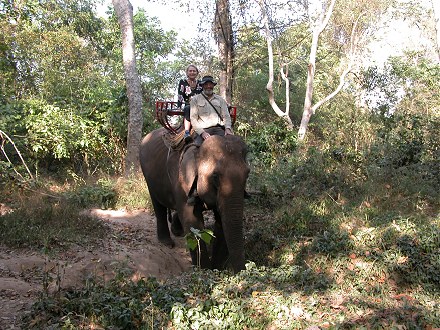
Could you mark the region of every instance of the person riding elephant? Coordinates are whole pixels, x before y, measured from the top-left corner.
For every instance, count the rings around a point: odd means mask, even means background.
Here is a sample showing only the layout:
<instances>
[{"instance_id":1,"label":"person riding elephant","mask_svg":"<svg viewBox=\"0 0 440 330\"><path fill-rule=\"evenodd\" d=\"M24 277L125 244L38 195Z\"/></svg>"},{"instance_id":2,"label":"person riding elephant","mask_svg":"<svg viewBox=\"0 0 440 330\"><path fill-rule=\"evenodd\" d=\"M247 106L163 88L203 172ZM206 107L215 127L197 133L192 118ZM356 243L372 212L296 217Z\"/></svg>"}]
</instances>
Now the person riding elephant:
<instances>
[{"instance_id":1,"label":"person riding elephant","mask_svg":"<svg viewBox=\"0 0 440 330\"><path fill-rule=\"evenodd\" d=\"M203 77L200 83L203 89L201 94L198 94L193 97L190 102L190 113L191 123L197 135L194 142L197 146L201 145L203 141L211 137L211 135L219 135L221 136L234 135L232 128L232 122L228 106L225 100L220 96L214 93L214 87L217 83L212 76L208 75ZM188 204L192 205L196 202L198 195L196 185L197 176L195 176L195 180L190 190L188 197ZM250 199L250 194L244 189L244 196L246 199Z\"/></svg>"},{"instance_id":2,"label":"person riding elephant","mask_svg":"<svg viewBox=\"0 0 440 330\"><path fill-rule=\"evenodd\" d=\"M199 84L202 86L202 93L194 96L190 102L190 117L193 128L198 135L195 142L199 145L213 134L218 135L233 135L231 118L226 101L220 96L215 94L213 90L215 85L217 84L212 76L207 75L203 77Z\"/></svg>"},{"instance_id":3,"label":"person riding elephant","mask_svg":"<svg viewBox=\"0 0 440 330\"><path fill-rule=\"evenodd\" d=\"M191 64L186 68L186 79L180 79L178 86L178 98L177 105L179 108L184 105L183 111L184 111L184 137L185 142L192 142L192 138L190 134L191 125L190 118L190 103L191 97L202 92L202 87L200 84L200 80L196 80L199 74L198 68L195 65Z\"/></svg>"}]
</instances>

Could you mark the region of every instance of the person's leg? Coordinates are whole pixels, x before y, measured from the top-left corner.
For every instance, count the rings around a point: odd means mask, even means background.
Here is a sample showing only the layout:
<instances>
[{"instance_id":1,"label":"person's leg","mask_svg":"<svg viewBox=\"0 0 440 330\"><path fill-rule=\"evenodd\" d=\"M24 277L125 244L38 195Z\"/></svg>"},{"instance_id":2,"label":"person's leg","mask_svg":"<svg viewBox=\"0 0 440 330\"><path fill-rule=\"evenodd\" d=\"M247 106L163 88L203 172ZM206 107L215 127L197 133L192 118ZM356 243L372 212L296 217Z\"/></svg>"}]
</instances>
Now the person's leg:
<instances>
[{"instance_id":1,"label":"person's leg","mask_svg":"<svg viewBox=\"0 0 440 330\"><path fill-rule=\"evenodd\" d=\"M183 110L184 110L184 131L185 129L184 138L185 142L192 142L193 139L192 138L190 132L191 127L190 116L190 106L188 105L186 105Z\"/></svg>"},{"instance_id":2,"label":"person's leg","mask_svg":"<svg viewBox=\"0 0 440 330\"><path fill-rule=\"evenodd\" d=\"M185 132L190 132L191 126L190 120L189 122L185 117L184 119L184 126Z\"/></svg>"}]
</instances>

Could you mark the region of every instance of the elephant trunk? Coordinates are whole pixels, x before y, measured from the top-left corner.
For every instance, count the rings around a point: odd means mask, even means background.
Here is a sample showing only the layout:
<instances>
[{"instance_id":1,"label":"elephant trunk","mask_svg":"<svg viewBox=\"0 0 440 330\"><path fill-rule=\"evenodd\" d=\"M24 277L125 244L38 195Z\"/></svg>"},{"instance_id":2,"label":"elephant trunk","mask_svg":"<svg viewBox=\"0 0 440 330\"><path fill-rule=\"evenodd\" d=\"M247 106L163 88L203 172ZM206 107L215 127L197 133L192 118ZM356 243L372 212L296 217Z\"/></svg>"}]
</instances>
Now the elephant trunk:
<instances>
[{"instance_id":1,"label":"elephant trunk","mask_svg":"<svg viewBox=\"0 0 440 330\"><path fill-rule=\"evenodd\" d=\"M241 270L245 269L244 239L243 220L243 202L244 204L243 195L243 189L240 189L230 195L230 197L223 199L222 205L219 205L225 239L229 254L229 260L235 273L239 272Z\"/></svg>"}]
</instances>

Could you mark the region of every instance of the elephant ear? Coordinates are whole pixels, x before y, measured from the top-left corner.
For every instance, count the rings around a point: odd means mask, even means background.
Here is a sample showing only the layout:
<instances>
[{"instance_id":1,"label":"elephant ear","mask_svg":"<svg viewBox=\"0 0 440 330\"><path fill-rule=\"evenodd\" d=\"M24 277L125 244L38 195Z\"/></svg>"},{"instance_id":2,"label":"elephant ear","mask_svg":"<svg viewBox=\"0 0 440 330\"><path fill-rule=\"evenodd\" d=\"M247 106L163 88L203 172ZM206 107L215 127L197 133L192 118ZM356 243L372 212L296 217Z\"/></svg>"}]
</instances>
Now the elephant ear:
<instances>
[{"instance_id":1,"label":"elephant ear","mask_svg":"<svg viewBox=\"0 0 440 330\"><path fill-rule=\"evenodd\" d=\"M180 166L179 177L179 181L185 193L188 195L197 175L197 168L198 148L194 146L185 150L184 151L181 157Z\"/></svg>"}]
</instances>

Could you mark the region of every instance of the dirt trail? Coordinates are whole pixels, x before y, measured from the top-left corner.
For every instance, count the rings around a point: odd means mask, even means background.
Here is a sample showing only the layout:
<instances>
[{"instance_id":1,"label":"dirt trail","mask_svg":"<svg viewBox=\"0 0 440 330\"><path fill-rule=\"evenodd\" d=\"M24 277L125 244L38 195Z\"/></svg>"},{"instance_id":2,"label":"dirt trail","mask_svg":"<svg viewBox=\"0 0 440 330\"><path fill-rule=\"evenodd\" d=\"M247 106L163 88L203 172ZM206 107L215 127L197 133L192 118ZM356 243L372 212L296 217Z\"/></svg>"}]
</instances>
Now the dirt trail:
<instances>
[{"instance_id":1,"label":"dirt trail","mask_svg":"<svg viewBox=\"0 0 440 330\"><path fill-rule=\"evenodd\" d=\"M175 249L170 249L160 244L157 240L155 218L146 211L141 210L130 212L93 209L90 212L110 225L111 233L106 241L86 250L82 247L74 247L54 257L48 257L41 253L22 250L16 251L0 246L0 329L20 329L20 318L29 311L32 304L46 285L48 290L56 290L59 286L63 288L74 287L80 287L88 277L96 276L107 280L113 277L116 271L122 267L129 268L134 271L134 278L153 276L161 280L181 273L191 268L191 263L189 255L185 248L183 238L174 238L176 245ZM46 281L48 273L52 280Z\"/></svg>"}]
</instances>

